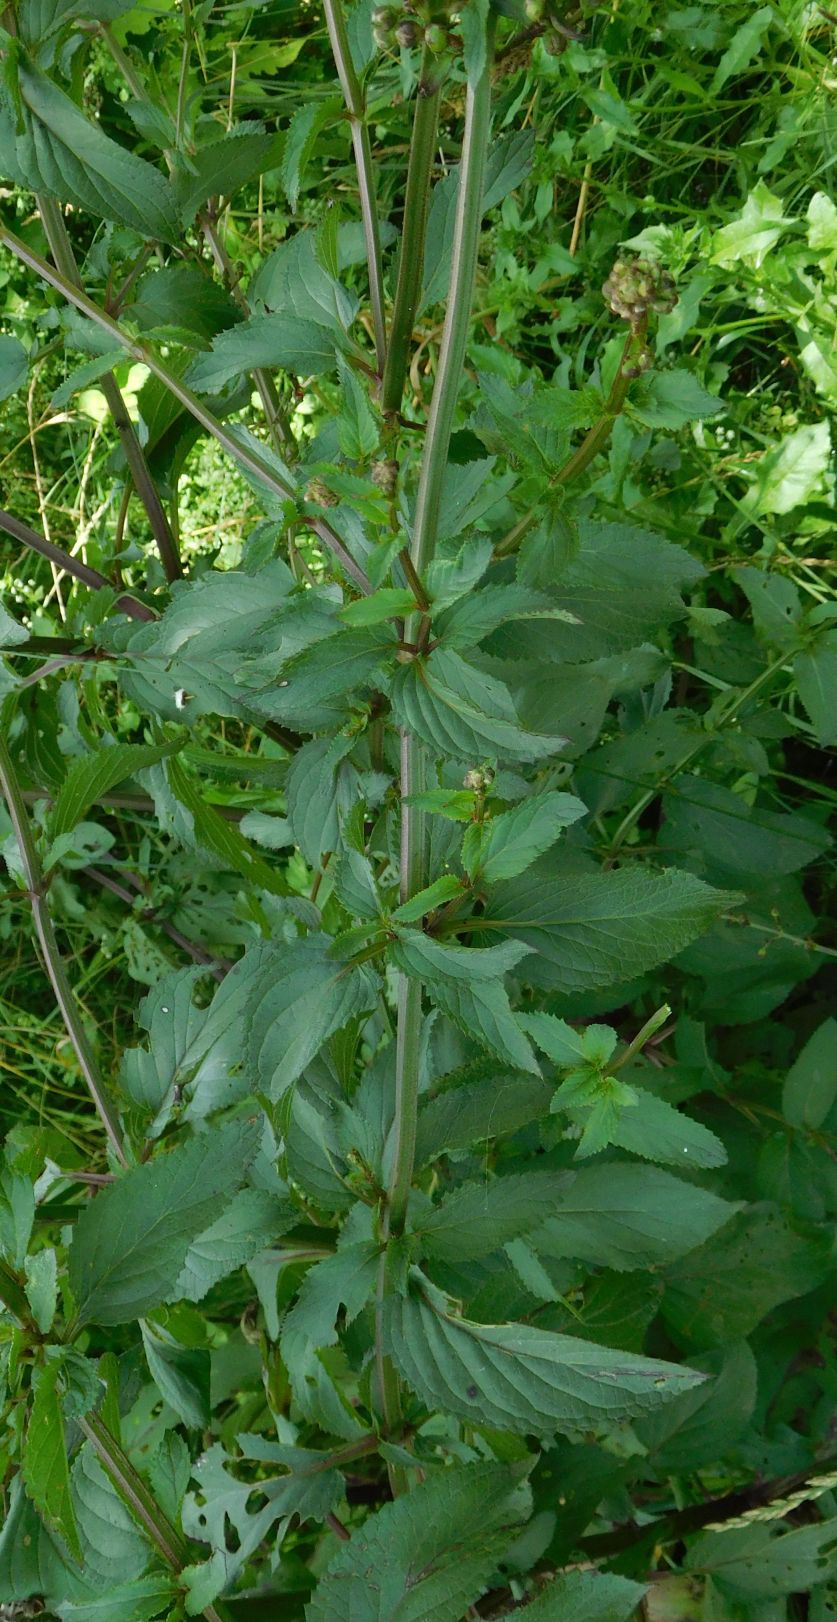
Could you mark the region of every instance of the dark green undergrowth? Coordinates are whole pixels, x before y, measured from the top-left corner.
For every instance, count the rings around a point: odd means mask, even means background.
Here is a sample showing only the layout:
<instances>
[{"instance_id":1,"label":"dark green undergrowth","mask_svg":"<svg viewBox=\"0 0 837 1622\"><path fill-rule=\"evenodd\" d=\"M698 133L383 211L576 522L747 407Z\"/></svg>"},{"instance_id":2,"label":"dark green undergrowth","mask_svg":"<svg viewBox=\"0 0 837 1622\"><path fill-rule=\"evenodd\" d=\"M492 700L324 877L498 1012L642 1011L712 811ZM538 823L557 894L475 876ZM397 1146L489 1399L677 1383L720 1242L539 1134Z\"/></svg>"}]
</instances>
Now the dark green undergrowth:
<instances>
[{"instance_id":1,"label":"dark green undergrowth","mask_svg":"<svg viewBox=\"0 0 837 1622\"><path fill-rule=\"evenodd\" d=\"M17 0L0 18L0 844L0 1403L0 1618L442 1622L522 1613L547 1622L826 1622L837 1606L834 1292L837 1090L831 817L835 780L834 480L837 16L802 0L694 5L487 0L410 5Z\"/></svg>"}]
</instances>

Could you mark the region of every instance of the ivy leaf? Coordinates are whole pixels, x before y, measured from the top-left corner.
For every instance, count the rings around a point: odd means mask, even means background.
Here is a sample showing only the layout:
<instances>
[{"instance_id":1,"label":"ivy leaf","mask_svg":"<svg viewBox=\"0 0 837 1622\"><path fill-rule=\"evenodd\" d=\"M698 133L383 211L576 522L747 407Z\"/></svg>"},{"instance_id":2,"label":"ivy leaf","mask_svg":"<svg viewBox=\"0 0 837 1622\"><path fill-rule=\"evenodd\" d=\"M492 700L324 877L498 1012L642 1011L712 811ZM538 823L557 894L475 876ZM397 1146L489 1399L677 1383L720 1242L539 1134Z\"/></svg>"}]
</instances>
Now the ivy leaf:
<instances>
[{"instance_id":1,"label":"ivy leaf","mask_svg":"<svg viewBox=\"0 0 837 1622\"><path fill-rule=\"evenodd\" d=\"M504 1465L480 1463L434 1472L404 1497L384 1506L358 1529L330 1563L307 1607L308 1622L380 1622L380 1618L397 1616L409 1622L458 1622L484 1591L494 1568L528 1510L528 1492Z\"/></svg>"},{"instance_id":2,"label":"ivy leaf","mask_svg":"<svg viewBox=\"0 0 837 1622\"><path fill-rule=\"evenodd\" d=\"M675 1261L702 1244L734 1216L739 1207L698 1186L686 1183L657 1168L629 1163L609 1163L581 1169L567 1181L559 1202L531 1240L536 1251L555 1258L568 1257L625 1272Z\"/></svg>"},{"instance_id":3,"label":"ivy leaf","mask_svg":"<svg viewBox=\"0 0 837 1622\"><path fill-rule=\"evenodd\" d=\"M697 1384L704 1377L689 1369L600 1347L592 1343L518 1324L481 1324L456 1316L448 1297L415 1272L407 1295L387 1302L385 1336L388 1350L404 1379L430 1408L454 1413L475 1424L550 1439L558 1432L573 1434L638 1415Z\"/></svg>"},{"instance_id":4,"label":"ivy leaf","mask_svg":"<svg viewBox=\"0 0 837 1622\"><path fill-rule=\"evenodd\" d=\"M473 824L465 833L462 850L462 863L473 883L482 880L486 885L517 876L555 843L563 829L586 814L586 807L576 796L555 792L549 792L526 799L512 809L483 823Z\"/></svg>"},{"instance_id":5,"label":"ivy leaf","mask_svg":"<svg viewBox=\"0 0 837 1622\"><path fill-rule=\"evenodd\" d=\"M558 1201L565 1182L565 1175L536 1172L509 1174L489 1181L465 1183L443 1198L429 1215L421 1217L417 1227L425 1254L436 1260L454 1262L489 1254L509 1241L542 1226L545 1211Z\"/></svg>"},{"instance_id":6,"label":"ivy leaf","mask_svg":"<svg viewBox=\"0 0 837 1622\"><path fill-rule=\"evenodd\" d=\"M400 725L415 734L435 751L461 761L479 762L487 756L507 761L534 761L558 752L566 740L528 732L522 725L506 685L465 661L457 652L438 648L426 659L415 658L397 670L392 686L392 704Z\"/></svg>"},{"instance_id":7,"label":"ivy leaf","mask_svg":"<svg viewBox=\"0 0 837 1622\"><path fill-rule=\"evenodd\" d=\"M540 955L527 963L527 979L565 994L624 981L673 957L710 926L718 914L741 901L735 893L713 889L687 873L675 870L655 871L637 866L610 872L567 874L557 879L547 870L532 869L524 880L498 885L490 894L481 926L500 930L528 944Z\"/></svg>"},{"instance_id":8,"label":"ivy leaf","mask_svg":"<svg viewBox=\"0 0 837 1622\"><path fill-rule=\"evenodd\" d=\"M82 1552L70 1488L70 1477L63 1417L57 1387L59 1366L48 1364L35 1369L33 1376L34 1399L25 1433L25 1447L22 1470L24 1482L30 1498L48 1526L57 1532L75 1557L81 1561Z\"/></svg>"},{"instance_id":9,"label":"ivy leaf","mask_svg":"<svg viewBox=\"0 0 837 1622\"><path fill-rule=\"evenodd\" d=\"M188 733L182 728L177 736L158 744L142 745L113 744L73 760L48 818L48 833L53 840L73 830L93 804L100 800L116 786L139 771L179 751L187 740Z\"/></svg>"},{"instance_id":10,"label":"ivy leaf","mask_svg":"<svg viewBox=\"0 0 837 1622\"><path fill-rule=\"evenodd\" d=\"M214 1128L129 1171L99 1193L83 1211L76 1225L68 1270L79 1319L109 1325L123 1323L146 1314L169 1296L184 1264L190 1244L218 1216L218 1202L233 1195L242 1182L257 1146L257 1129L247 1121L236 1120Z\"/></svg>"}]
</instances>

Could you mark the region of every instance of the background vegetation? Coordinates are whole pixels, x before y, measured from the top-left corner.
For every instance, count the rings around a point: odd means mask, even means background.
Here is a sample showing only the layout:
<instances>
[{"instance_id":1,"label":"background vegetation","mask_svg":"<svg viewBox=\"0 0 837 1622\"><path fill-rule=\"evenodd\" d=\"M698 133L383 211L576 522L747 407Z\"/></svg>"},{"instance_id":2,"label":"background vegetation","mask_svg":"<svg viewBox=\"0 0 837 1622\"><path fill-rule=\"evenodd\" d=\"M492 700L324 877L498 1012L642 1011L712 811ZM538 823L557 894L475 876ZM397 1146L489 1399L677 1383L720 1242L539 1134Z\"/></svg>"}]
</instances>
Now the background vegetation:
<instances>
[{"instance_id":1,"label":"background vegetation","mask_svg":"<svg viewBox=\"0 0 837 1622\"><path fill-rule=\"evenodd\" d=\"M518 1322L710 1375L649 1414L575 1423L545 1438L432 1401L419 1379L384 1443L366 1297L300 1286L335 1249L359 1241L378 1188L369 1075L386 1073L398 1013L392 964L377 1004L328 1031L293 1092L264 1101L268 1131L236 1241L187 1298L89 1322L68 1351L80 1278L65 1274L69 1228L116 1166L43 966L12 818L0 811L8 870L0 894L0 1106L7 1156L0 1182L0 1243L12 1292L0 1328L6 1399L0 1601L85 1620L195 1615L335 1618L502 1615L682 1622L825 1622L837 1605L831 1578L837 1532L832 1242L837 1114L832 911L835 704L833 407L837 401L837 208L830 194L837 147L837 15L801 0L674 5L618 0L609 5L501 7L485 221L445 498L448 551L488 536L503 571L581 623L534 618L485 632L478 670L511 686L523 725L571 743L543 767L452 750L439 786L470 792L498 818L535 787L584 802L539 882L676 869L722 894L694 926L636 913L608 946L566 918L567 962L555 975L511 983L515 1009L544 1015L541 1106L502 1115L510 1054L441 998L422 1058L425 1100L468 1099L474 1130L434 1142L419 1183L428 1201L539 1172L578 1176L561 1232L500 1225L488 1253L429 1247L428 1279L476 1323ZM404 590L395 541L408 520L443 329L452 201L465 117L465 73L455 52L442 91L425 269L399 420L381 418L357 178L323 13L315 4L23 4L5 18L1 222L30 255L56 257L16 140L20 48L121 147L173 173L182 225L174 244L63 194L63 225L88 293L197 390L234 434L246 428L300 472L295 500L267 490L177 406L144 362L105 340L11 248L0 245L0 504L19 524L0 536L3 728L49 877L49 906L96 1070L128 1121L132 1160L200 1141L204 1125L238 1131L247 1109L221 1091L195 1110L195 1078L158 1023L188 963L199 1008L244 952L318 928L347 939L365 914L352 849L396 905L395 731L365 692L361 744L365 823L341 797L339 759L303 808L288 769L301 737L335 732L278 701L256 718L227 691L252 652L234 596L212 595L202 642L184 656L117 614L120 592L163 613L174 576L129 476L102 378L110 370L135 421L189 581L256 581L284 558L300 596L331 578L323 515L380 586ZM364 79L390 299L420 61L407 12L379 19L376 53L364 0L350 16ZM321 281L358 308L352 364L211 365L253 309L310 315ZM665 269L678 301L650 318L650 357L562 500L565 462L613 397L626 330L600 291L619 256ZM104 1413L140 1484L175 1527L176 1559L163 1562L96 1462L96 1418ZM462 1547L425 1549L429 1565L460 1565L485 1519L472 1588L422 1593L416 1526L459 1531ZM73 771L105 743L156 748L83 801L82 821L67 805ZM66 1435L73 1480L23 1456L31 1424ZM455 821L433 816L431 878L459 873ZM28 530L105 577L96 590L30 547ZM387 1599L370 1578L394 1548L412 1575ZM380 1506L442 1489L409 1523ZM306 819L339 821L341 861ZM267 257L303 229L308 259ZM324 1317L287 1329L294 1299ZM166 672L148 675L141 648L162 651ZM555 1076L578 1093L551 1112Z\"/></svg>"}]
</instances>

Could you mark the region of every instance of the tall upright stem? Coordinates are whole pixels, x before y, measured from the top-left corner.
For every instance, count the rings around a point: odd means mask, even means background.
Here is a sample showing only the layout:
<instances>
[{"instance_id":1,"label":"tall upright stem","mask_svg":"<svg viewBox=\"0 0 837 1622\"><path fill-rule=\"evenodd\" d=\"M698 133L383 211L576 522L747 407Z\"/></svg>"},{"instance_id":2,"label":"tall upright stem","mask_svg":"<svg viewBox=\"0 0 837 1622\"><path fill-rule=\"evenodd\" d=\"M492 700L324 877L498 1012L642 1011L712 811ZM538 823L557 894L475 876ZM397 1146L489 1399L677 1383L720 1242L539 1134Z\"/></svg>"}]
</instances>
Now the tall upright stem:
<instances>
[{"instance_id":1,"label":"tall upright stem","mask_svg":"<svg viewBox=\"0 0 837 1622\"><path fill-rule=\"evenodd\" d=\"M490 19L485 63L478 80L468 89L456 215L450 290L442 345L431 407L420 481L412 548L412 563L419 578L432 559L437 539L441 492L464 361L479 249L485 160L489 133L494 26ZM382 1259L378 1296L378 1369L384 1418L390 1427L401 1413L398 1378L381 1349L381 1331L386 1297L395 1287L396 1252L393 1243L404 1231L414 1168L420 1072L420 1044L423 988L420 980L402 974L399 978L395 1066L394 1139L384 1218L384 1237L389 1242ZM404 803L423 787L423 751L420 742L408 731L401 739L401 899L411 898L426 883L424 817L417 807ZM416 641L420 616L414 614L404 631L407 643ZM391 1485L396 1492L405 1490L404 1471L391 1471Z\"/></svg>"},{"instance_id":2,"label":"tall upright stem","mask_svg":"<svg viewBox=\"0 0 837 1622\"><path fill-rule=\"evenodd\" d=\"M117 589L111 580L79 559L61 549L9 512L0 508L0 529L49 561L93 590L104 588ZM133 618L149 621L156 617L153 610L143 603L129 595L117 596L116 606L123 613Z\"/></svg>"},{"instance_id":3,"label":"tall upright stem","mask_svg":"<svg viewBox=\"0 0 837 1622\"><path fill-rule=\"evenodd\" d=\"M30 248L12 232L0 226L0 244L94 322L137 361L147 367L179 402L239 464L251 472L270 489L286 498L296 494L290 475L285 479L272 465L226 427L178 376L167 367L149 347L123 330L118 323L80 288ZM368 594L372 589L366 574L355 561L326 519L306 520L313 531L339 561L345 572L363 592Z\"/></svg>"},{"instance_id":4,"label":"tall upright stem","mask_svg":"<svg viewBox=\"0 0 837 1622\"><path fill-rule=\"evenodd\" d=\"M100 380L100 387L110 410L135 487L146 511L166 577L170 582L181 577L182 571L179 555L172 531L116 378L108 372ZM59 204L46 194L35 194L38 208L55 265L68 280L80 288L82 284L78 267Z\"/></svg>"},{"instance_id":5,"label":"tall upright stem","mask_svg":"<svg viewBox=\"0 0 837 1622\"><path fill-rule=\"evenodd\" d=\"M370 297L378 374L383 375L386 359L386 335L384 313L381 241L364 93L352 59L342 0L324 0L324 8L331 47L349 118L358 182L370 287Z\"/></svg>"},{"instance_id":6,"label":"tall upright stem","mask_svg":"<svg viewBox=\"0 0 837 1622\"><path fill-rule=\"evenodd\" d=\"M41 866L28 815L14 766L4 737L0 731L0 789L4 796L20 852L20 858L45 967L60 1011L87 1086L110 1141L115 1156L123 1166L127 1165L116 1111L109 1098L86 1034L61 955L49 910Z\"/></svg>"},{"instance_id":7,"label":"tall upright stem","mask_svg":"<svg viewBox=\"0 0 837 1622\"><path fill-rule=\"evenodd\" d=\"M381 399L383 411L390 414L400 409L409 358L410 345L421 288L431 175L438 129L443 72L433 53L425 46L422 53L411 140L396 290L388 344Z\"/></svg>"}]
</instances>

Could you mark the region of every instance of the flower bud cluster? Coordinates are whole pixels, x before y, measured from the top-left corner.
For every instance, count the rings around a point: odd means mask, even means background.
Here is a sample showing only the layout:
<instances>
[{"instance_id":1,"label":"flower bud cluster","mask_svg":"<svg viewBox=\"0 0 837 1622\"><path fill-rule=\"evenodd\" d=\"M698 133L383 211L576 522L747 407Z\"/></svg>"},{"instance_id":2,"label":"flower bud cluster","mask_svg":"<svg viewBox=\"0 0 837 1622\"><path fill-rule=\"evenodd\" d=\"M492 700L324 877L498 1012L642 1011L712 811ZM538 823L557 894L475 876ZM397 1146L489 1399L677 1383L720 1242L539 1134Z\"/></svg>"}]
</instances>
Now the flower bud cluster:
<instances>
[{"instance_id":1,"label":"flower bud cluster","mask_svg":"<svg viewBox=\"0 0 837 1622\"><path fill-rule=\"evenodd\" d=\"M376 6L372 13L373 36L380 49L399 47L411 48L426 45L435 54L442 54L456 42L451 32L451 24L454 20L453 8L442 0L399 0L394 4Z\"/></svg>"},{"instance_id":2,"label":"flower bud cluster","mask_svg":"<svg viewBox=\"0 0 837 1622\"><path fill-rule=\"evenodd\" d=\"M617 260L601 291L612 312L634 325L650 312L667 313L674 308L678 297L673 277L662 266L647 260L639 259L634 261Z\"/></svg>"}]
</instances>

